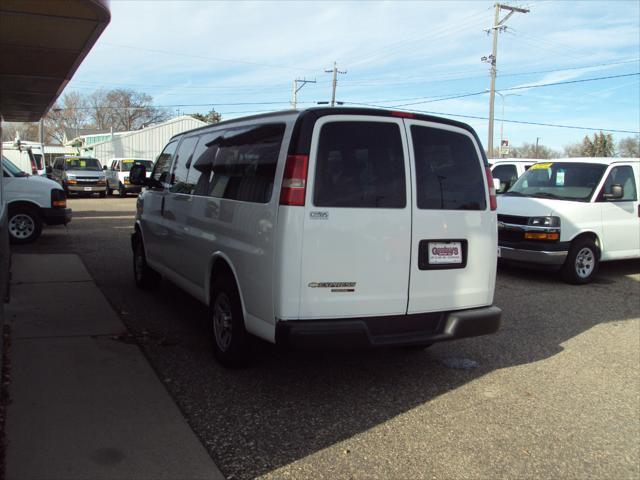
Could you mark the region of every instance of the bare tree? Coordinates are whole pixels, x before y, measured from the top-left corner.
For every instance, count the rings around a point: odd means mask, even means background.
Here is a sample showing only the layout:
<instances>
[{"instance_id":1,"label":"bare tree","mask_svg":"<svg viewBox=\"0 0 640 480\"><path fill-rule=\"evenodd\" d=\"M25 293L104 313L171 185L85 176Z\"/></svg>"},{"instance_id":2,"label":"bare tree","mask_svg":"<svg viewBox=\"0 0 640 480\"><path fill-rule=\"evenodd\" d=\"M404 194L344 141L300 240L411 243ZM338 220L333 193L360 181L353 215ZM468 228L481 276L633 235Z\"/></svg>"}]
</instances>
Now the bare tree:
<instances>
[{"instance_id":1,"label":"bare tree","mask_svg":"<svg viewBox=\"0 0 640 480\"><path fill-rule=\"evenodd\" d=\"M89 117L96 129L110 129L113 123L113 110L109 107L108 96L109 92L102 88L95 91L88 96L87 101L90 110Z\"/></svg>"},{"instance_id":2,"label":"bare tree","mask_svg":"<svg viewBox=\"0 0 640 480\"><path fill-rule=\"evenodd\" d=\"M14 141L18 135L21 140L35 141L39 141L39 128L37 123L25 122L7 122L3 124L2 131L2 141Z\"/></svg>"},{"instance_id":3,"label":"bare tree","mask_svg":"<svg viewBox=\"0 0 640 480\"><path fill-rule=\"evenodd\" d=\"M108 92L106 96L107 105L111 111L111 117L114 130L121 131L137 130L148 124L166 120L170 117L167 109L160 109L152 106L152 97L146 93L138 92L128 89L115 89Z\"/></svg>"},{"instance_id":4,"label":"bare tree","mask_svg":"<svg viewBox=\"0 0 640 480\"><path fill-rule=\"evenodd\" d=\"M55 143L63 143L65 136L65 129L69 129L77 131L85 126L88 117L87 104L86 100L79 92L70 92L64 94L60 103L56 102L52 108L47 114L44 119L45 129L45 142L51 140Z\"/></svg>"},{"instance_id":5,"label":"bare tree","mask_svg":"<svg viewBox=\"0 0 640 480\"><path fill-rule=\"evenodd\" d=\"M518 158L537 158L541 159L556 158L560 157L560 152L554 150L550 148L540 144L536 147L535 143L529 143L525 142L521 145L516 147L511 147L511 156Z\"/></svg>"},{"instance_id":6,"label":"bare tree","mask_svg":"<svg viewBox=\"0 0 640 480\"><path fill-rule=\"evenodd\" d=\"M620 157L629 157L636 158L640 157L640 136L636 137L628 137L621 139L618 143L618 152Z\"/></svg>"}]
</instances>

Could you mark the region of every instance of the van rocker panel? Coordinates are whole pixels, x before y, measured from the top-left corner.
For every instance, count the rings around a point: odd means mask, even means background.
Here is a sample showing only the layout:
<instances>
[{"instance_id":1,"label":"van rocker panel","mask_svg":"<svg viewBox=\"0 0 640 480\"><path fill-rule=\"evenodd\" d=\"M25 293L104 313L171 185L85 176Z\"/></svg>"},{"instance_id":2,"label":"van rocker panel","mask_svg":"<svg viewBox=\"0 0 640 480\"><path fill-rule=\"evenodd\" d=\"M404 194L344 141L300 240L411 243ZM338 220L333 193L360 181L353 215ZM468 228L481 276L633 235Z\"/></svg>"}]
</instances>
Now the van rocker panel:
<instances>
[{"instance_id":1,"label":"van rocker panel","mask_svg":"<svg viewBox=\"0 0 640 480\"><path fill-rule=\"evenodd\" d=\"M485 307L449 312L340 319L316 320L296 320L278 321L276 325L276 344L301 348L363 348L427 344L495 333L499 329L502 310L495 306Z\"/></svg>"}]
</instances>

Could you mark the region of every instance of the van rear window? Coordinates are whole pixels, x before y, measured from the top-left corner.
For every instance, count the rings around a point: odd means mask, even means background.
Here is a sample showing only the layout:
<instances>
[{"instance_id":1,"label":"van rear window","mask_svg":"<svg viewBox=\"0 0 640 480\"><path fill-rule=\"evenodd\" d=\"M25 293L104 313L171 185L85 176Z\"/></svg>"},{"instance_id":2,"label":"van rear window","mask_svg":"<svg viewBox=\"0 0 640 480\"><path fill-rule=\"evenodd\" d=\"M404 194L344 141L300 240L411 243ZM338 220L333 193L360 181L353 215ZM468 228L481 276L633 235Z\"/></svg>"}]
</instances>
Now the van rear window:
<instances>
[{"instance_id":1,"label":"van rear window","mask_svg":"<svg viewBox=\"0 0 640 480\"><path fill-rule=\"evenodd\" d=\"M471 139L465 135L441 129L412 125L411 132L415 157L417 196L417 206L421 209L470 210L482 210L486 209L485 188L485 178L477 151Z\"/></svg>"},{"instance_id":2,"label":"van rear window","mask_svg":"<svg viewBox=\"0 0 640 480\"><path fill-rule=\"evenodd\" d=\"M321 129L316 164L314 195L314 205L321 207L371 208L404 208L406 204L406 190L405 167L400 130L398 124L379 122L355 122L334 122L325 124Z\"/></svg>"}]
</instances>

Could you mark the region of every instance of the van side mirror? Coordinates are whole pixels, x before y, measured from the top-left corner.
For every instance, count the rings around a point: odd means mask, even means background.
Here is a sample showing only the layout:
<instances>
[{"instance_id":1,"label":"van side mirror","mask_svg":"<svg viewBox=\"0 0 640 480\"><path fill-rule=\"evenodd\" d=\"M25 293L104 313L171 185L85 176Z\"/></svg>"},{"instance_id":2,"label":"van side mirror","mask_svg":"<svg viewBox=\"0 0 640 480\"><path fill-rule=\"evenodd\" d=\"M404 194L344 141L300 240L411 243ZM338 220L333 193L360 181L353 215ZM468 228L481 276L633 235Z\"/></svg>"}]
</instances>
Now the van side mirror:
<instances>
[{"instance_id":1,"label":"van side mirror","mask_svg":"<svg viewBox=\"0 0 640 480\"><path fill-rule=\"evenodd\" d=\"M102 167L103 171L105 171L109 168L105 165Z\"/></svg>"},{"instance_id":2,"label":"van side mirror","mask_svg":"<svg viewBox=\"0 0 640 480\"><path fill-rule=\"evenodd\" d=\"M45 171L46 175L49 176L52 174L52 170L53 170L51 166L46 166Z\"/></svg>"},{"instance_id":3,"label":"van side mirror","mask_svg":"<svg viewBox=\"0 0 640 480\"><path fill-rule=\"evenodd\" d=\"M622 185L618 184L613 184L610 189L610 193L605 192L602 197L606 200L616 200L621 199L624 195L623 189Z\"/></svg>"},{"instance_id":4,"label":"van side mirror","mask_svg":"<svg viewBox=\"0 0 640 480\"><path fill-rule=\"evenodd\" d=\"M129 174L129 182L133 185L143 186L147 186L146 169L145 165L139 164L134 164L131 168Z\"/></svg>"}]
</instances>

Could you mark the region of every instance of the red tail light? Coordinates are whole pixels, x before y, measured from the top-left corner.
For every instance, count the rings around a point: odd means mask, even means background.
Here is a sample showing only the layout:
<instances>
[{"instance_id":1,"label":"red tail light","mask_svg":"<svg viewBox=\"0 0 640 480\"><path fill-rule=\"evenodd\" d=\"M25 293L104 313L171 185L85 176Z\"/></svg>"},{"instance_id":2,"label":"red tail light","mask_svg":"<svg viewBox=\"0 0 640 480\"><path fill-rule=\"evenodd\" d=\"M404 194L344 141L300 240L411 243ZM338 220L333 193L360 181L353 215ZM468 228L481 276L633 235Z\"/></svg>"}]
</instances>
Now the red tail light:
<instances>
[{"instance_id":1,"label":"red tail light","mask_svg":"<svg viewBox=\"0 0 640 480\"><path fill-rule=\"evenodd\" d=\"M306 182L307 178L308 162L309 157L306 155L289 155L286 162L280 197L280 205L305 206Z\"/></svg>"},{"instance_id":2,"label":"red tail light","mask_svg":"<svg viewBox=\"0 0 640 480\"><path fill-rule=\"evenodd\" d=\"M486 167L485 172L486 170L486 175L487 183L489 191L490 209L493 211L497 209L496 189L493 183L493 179L490 167Z\"/></svg>"}]
</instances>

